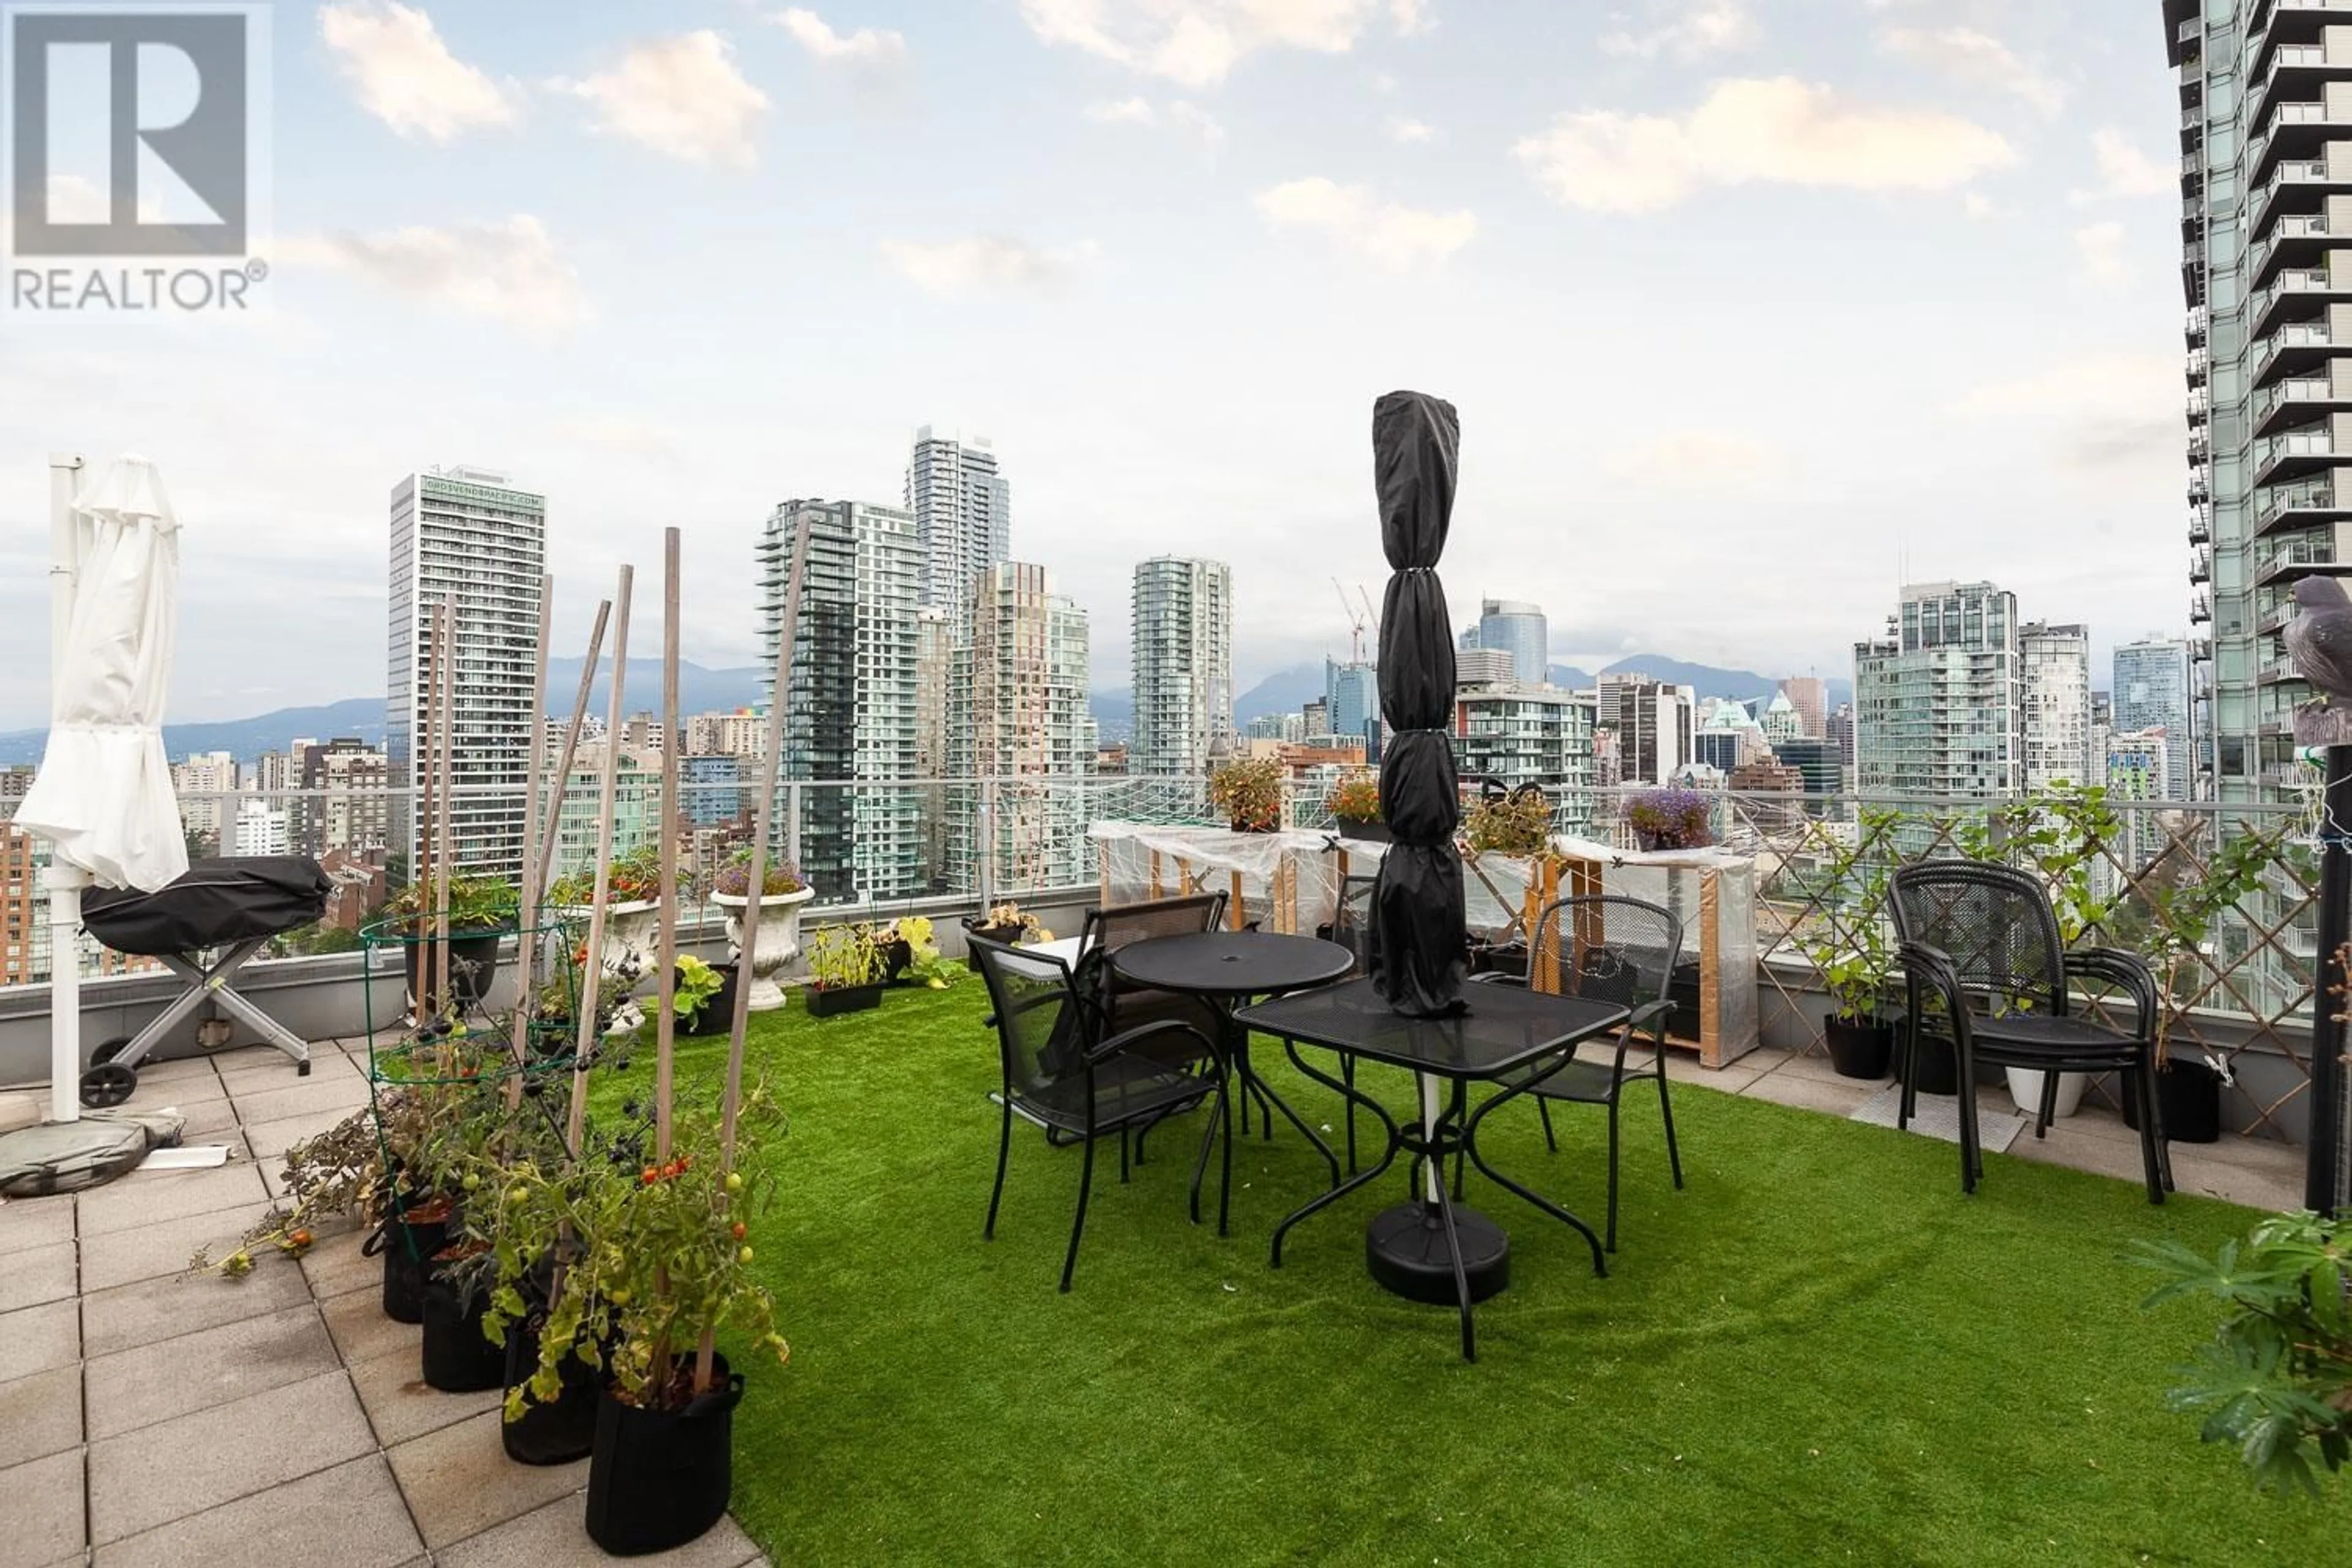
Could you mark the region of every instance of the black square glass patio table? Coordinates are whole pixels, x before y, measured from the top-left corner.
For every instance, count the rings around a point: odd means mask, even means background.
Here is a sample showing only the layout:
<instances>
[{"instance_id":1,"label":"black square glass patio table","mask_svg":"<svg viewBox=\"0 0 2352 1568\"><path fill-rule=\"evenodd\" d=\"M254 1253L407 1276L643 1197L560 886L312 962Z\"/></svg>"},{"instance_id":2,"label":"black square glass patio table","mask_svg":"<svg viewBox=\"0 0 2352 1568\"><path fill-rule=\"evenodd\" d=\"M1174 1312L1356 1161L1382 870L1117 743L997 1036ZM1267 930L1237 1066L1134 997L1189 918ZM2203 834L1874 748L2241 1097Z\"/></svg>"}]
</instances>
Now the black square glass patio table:
<instances>
[{"instance_id":1,"label":"black square glass patio table","mask_svg":"<svg viewBox=\"0 0 2352 1568\"><path fill-rule=\"evenodd\" d=\"M1146 988L1199 995L1217 1003L1221 1038L1215 1042L1234 1093L1257 1092L1263 1102L1277 1109L1313 1144L1329 1166L1335 1188L1340 1181L1338 1156L1250 1066L1247 1031L1233 1022L1233 1005L1257 997L1325 985L1348 973L1355 962L1351 950L1328 941L1286 934L1243 931L1190 933L1135 942L1108 954L1108 963L1122 982ZM1227 1234L1227 1198L1232 1152L1230 1100L1224 1127L1226 1183L1221 1187L1219 1234ZM1205 1131L1202 1161L1216 1127Z\"/></svg>"},{"instance_id":2,"label":"black square glass patio table","mask_svg":"<svg viewBox=\"0 0 2352 1568\"><path fill-rule=\"evenodd\" d=\"M1502 1289L1507 1280L1507 1237L1498 1225L1450 1197L1443 1174L1446 1158L1465 1154L1489 1179L1579 1231L1591 1246L1596 1276L1607 1274L1600 1239L1589 1226L1567 1210L1495 1171L1479 1153L1475 1135L1480 1114L1465 1115L1466 1084L1504 1077L1625 1025L1630 1010L1615 1004L1502 985L1468 985L1463 1014L1443 1018L1411 1018L1393 1012L1368 977L1315 991L1281 997L1237 1011L1234 1022L1248 1029L1281 1037L1297 1070L1371 1111L1388 1130L1389 1143L1378 1163L1308 1202L1284 1220L1273 1235L1272 1264L1279 1268L1284 1237L1291 1226L1384 1173L1401 1149L1412 1154L1424 1183L1412 1201L1374 1216L1367 1234L1368 1266L1383 1287L1417 1300L1458 1302L1464 1357L1475 1360L1474 1301ZM1297 1047L1302 1042L1415 1072L1421 1086L1423 1121L1408 1132L1377 1101L1302 1061Z\"/></svg>"}]
</instances>

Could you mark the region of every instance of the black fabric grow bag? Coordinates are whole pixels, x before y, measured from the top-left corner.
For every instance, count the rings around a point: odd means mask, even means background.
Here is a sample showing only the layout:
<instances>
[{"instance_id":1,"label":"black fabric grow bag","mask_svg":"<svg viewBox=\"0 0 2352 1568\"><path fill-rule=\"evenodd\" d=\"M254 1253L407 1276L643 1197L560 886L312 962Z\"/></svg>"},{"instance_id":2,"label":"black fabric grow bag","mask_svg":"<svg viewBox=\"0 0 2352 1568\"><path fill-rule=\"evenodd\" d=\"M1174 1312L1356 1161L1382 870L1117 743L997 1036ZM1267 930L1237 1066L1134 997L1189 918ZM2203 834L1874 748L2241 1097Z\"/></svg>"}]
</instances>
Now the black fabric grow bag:
<instances>
[{"instance_id":1,"label":"black fabric grow bag","mask_svg":"<svg viewBox=\"0 0 2352 1568\"><path fill-rule=\"evenodd\" d=\"M423 1322L423 1297L425 1276L425 1260L448 1244L449 1222L446 1220L411 1225L395 1216L389 1219L363 1247L363 1252L381 1250L383 1259L382 1306L386 1316L395 1321L415 1325Z\"/></svg>"},{"instance_id":2,"label":"black fabric grow bag","mask_svg":"<svg viewBox=\"0 0 2352 1568\"><path fill-rule=\"evenodd\" d=\"M670 1549L700 1537L724 1515L731 1493L731 1418L743 1393L744 1378L730 1373L723 1355L716 1361L718 1379L711 1391L677 1412L646 1410L625 1404L607 1390L599 1398L587 1496L586 1528L590 1538L605 1552L619 1555L636 1555Z\"/></svg>"},{"instance_id":3,"label":"black fabric grow bag","mask_svg":"<svg viewBox=\"0 0 2352 1568\"><path fill-rule=\"evenodd\" d=\"M520 1417L502 1423L502 1445L509 1458L525 1465L544 1466L571 1462L590 1455L594 1442L602 1383L600 1370L572 1355L566 1355L559 1370L560 1392L555 1401L526 1404ZM535 1374L541 1351L541 1338L533 1323L525 1320L509 1327L504 1353L504 1385L510 1391L520 1387Z\"/></svg>"},{"instance_id":4,"label":"black fabric grow bag","mask_svg":"<svg viewBox=\"0 0 2352 1568\"><path fill-rule=\"evenodd\" d=\"M90 889L83 894L83 921L89 931L113 951L137 955L161 956L273 936L313 923L322 917L331 884L317 861L304 857L236 857L198 860L181 877L159 890Z\"/></svg>"},{"instance_id":5,"label":"black fabric grow bag","mask_svg":"<svg viewBox=\"0 0 2352 1568\"><path fill-rule=\"evenodd\" d=\"M422 1295L422 1376L427 1386L445 1392L467 1393L503 1387L508 1358L503 1345L488 1339L483 1329L488 1296L480 1290L467 1292L445 1279L435 1278L424 1285Z\"/></svg>"}]
</instances>

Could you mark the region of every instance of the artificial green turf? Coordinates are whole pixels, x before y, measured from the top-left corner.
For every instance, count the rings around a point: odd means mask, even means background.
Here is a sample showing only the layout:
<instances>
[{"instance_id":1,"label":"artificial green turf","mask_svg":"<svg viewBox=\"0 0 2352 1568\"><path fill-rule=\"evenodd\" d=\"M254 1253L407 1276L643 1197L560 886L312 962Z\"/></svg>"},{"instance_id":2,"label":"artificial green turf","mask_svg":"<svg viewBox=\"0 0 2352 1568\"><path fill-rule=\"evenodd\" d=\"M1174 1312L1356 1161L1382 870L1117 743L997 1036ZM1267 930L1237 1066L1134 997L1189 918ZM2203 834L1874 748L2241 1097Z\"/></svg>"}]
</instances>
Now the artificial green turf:
<instances>
[{"instance_id":1,"label":"artificial green turf","mask_svg":"<svg viewBox=\"0 0 2352 1568\"><path fill-rule=\"evenodd\" d=\"M1272 1226L1326 1184L1323 1165L1289 1128L1236 1150L1233 1237L1186 1223L1183 1195L1199 1117L1161 1134L1131 1185L1101 1158L1073 1294L1055 1292L1079 1162L1018 1123L997 1240L980 1237L997 1143L996 1055L976 978L948 993L892 993L879 1011L820 1021L793 1007L758 1019L750 1054L793 1114L759 1247L793 1352L789 1369L758 1364L736 1428L735 1510L776 1563L2335 1563L2352 1561L2343 1505L2256 1495L2226 1449L2203 1447L2162 1394L2213 1320L2210 1306L2137 1310L2151 1279L2122 1258L2132 1238L2167 1236L2208 1247L2250 1225L2252 1212L2182 1195L2153 1210L2137 1185L1992 1155L1978 1195L1962 1197L1951 1145L1694 1088L1675 1090L1688 1188L1671 1189L1654 1108L1628 1110L1620 1250L1601 1281L1575 1235L1472 1173L1469 1198L1511 1230L1513 1286L1477 1310L1479 1362L1460 1361L1454 1312L1392 1299L1364 1273L1363 1220L1403 1196L1402 1169L1293 1231L1280 1271L1265 1257ZM1499 1116L1481 1139L1497 1166L1597 1220L1602 1206L1601 1114L1570 1107L1549 1155L1529 1111ZM1337 1102L1261 1046L1260 1064L1305 1113L1336 1124ZM715 1084L724 1043L681 1042L681 1084ZM1409 1079L1367 1075L1384 1104L1411 1105Z\"/></svg>"}]
</instances>

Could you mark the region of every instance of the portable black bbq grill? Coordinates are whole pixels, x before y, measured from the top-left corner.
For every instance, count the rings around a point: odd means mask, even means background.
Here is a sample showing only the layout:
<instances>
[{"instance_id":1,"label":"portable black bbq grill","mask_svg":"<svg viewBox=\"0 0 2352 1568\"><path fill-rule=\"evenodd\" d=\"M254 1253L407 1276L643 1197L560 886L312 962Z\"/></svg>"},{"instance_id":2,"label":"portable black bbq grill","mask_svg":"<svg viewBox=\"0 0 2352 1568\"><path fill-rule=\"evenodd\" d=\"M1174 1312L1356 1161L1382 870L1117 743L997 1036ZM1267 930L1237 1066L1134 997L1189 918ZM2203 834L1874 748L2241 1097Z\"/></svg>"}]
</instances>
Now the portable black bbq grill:
<instances>
[{"instance_id":1,"label":"portable black bbq grill","mask_svg":"<svg viewBox=\"0 0 2352 1568\"><path fill-rule=\"evenodd\" d=\"M310 1074L309 1045L231 987L230 981L272 939L321 919L331 883L317 861L302 857L234 857L194 861L184 875L156 891L90 889L83 897L85 929L115 952L154 958L187 983L187 990L135 1037L102 1043L80 1080L80 1102L100 1109L123 1103L136 1089L136 1066L173 1028L198 1007L210 1002L251 1026L264 1041L290 1056L301 1076Z\"/></svg>"}]
</instances>

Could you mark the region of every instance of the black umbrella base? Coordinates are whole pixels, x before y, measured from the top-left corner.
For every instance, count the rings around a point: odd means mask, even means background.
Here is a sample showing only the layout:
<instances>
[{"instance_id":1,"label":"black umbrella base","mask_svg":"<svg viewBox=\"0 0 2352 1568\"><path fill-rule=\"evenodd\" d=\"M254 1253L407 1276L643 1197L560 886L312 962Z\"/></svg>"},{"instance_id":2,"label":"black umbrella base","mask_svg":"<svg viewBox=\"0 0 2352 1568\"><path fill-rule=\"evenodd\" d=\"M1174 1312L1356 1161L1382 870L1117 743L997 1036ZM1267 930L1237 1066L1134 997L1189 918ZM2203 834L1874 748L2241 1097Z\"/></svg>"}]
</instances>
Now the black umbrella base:
<instances>
[{"instance_id":1,"label":"black umbrella base","mask_svg":"<svg viewBox=\"0 0 2352 1568\"><path fill-rule=\"evenodd\" d=\"M1453 1267L1453 1255L1438 1206L1418 1200L1377 1214L1367 1227L1367 1266L1373 1279L1388 1291L1412 1300L1437 1305L1460 1305ZM1507 1287L1509 1268L1508 1238L1501 1227L1484 1214L1457 1203L1452 1209L1472 1303L1488 1299Z\"/></svg>"}]
</instances>

